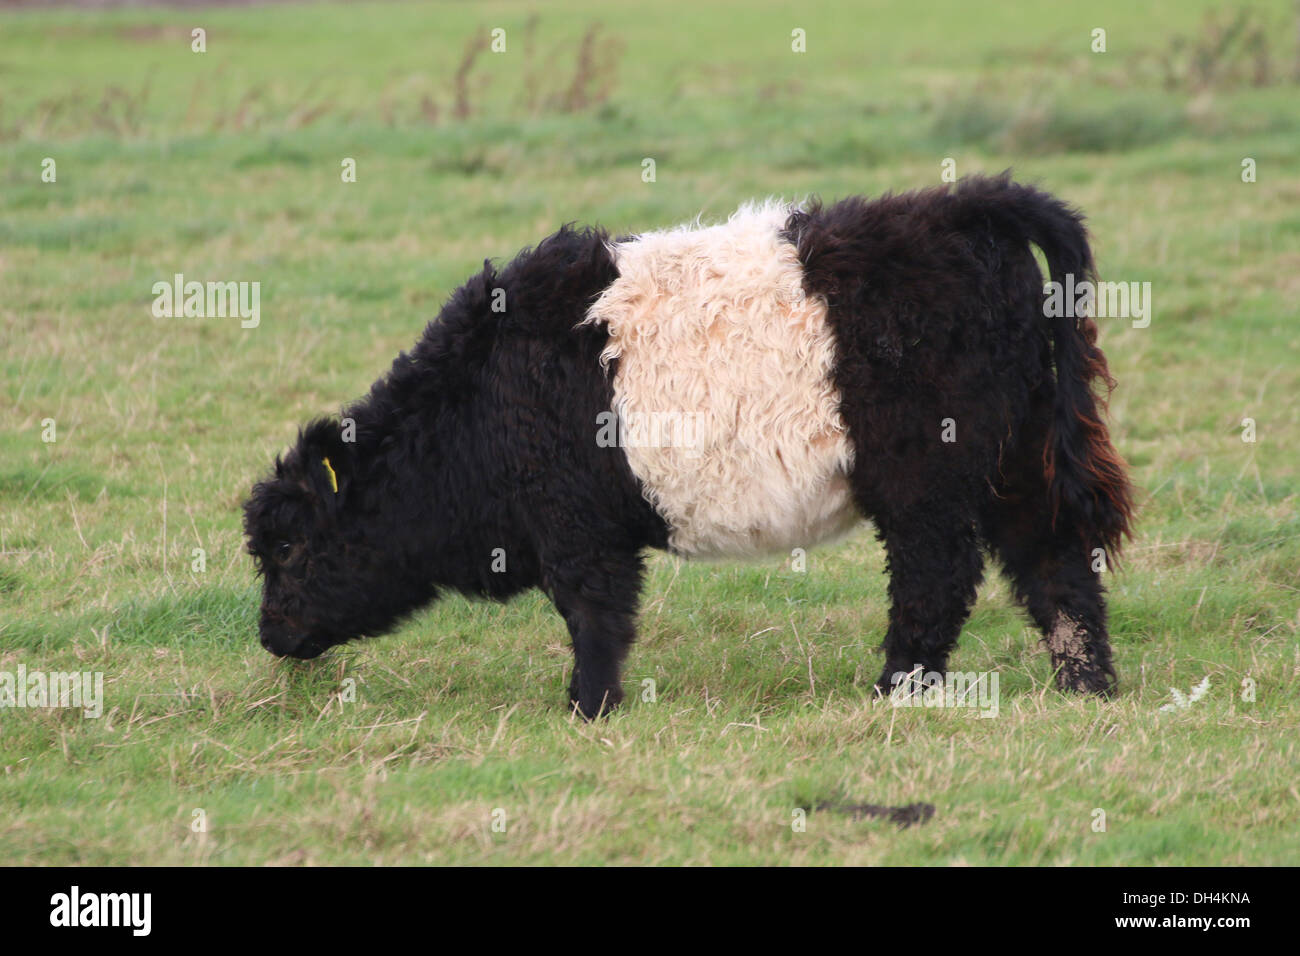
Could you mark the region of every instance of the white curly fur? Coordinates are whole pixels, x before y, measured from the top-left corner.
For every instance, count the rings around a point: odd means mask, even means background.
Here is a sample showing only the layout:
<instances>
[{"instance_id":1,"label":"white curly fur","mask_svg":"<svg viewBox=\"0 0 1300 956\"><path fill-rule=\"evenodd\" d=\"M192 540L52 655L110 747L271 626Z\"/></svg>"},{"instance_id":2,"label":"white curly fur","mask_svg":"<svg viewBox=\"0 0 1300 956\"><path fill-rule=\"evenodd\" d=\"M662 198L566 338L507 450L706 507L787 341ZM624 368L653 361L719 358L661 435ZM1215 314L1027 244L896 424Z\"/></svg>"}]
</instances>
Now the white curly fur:
<instances>
[{"instance_id":1,"label":"white curly fur","mask_svg":"<svg viewBox=\"0 0 1300 956\"><path fill-rule=\"evenodd\" d=\"M671 549L686 556L711 557L750 555L807 546L850 528L858 519L847 481L853 453L839 409L839 396L830 378L836 354L823 300L803 295L801 266L794 247L778 234L792 209L782 202L742 206L726 223L705 228L697 224L644 234L610 246L620 275L590 307L586 321L606 324L610 336L601 361L619 360L614 380L615 409L621 424L656 414L682 417L697 428L691 445L627 441L624 451L649 500L669 524Z\"/></svg>"}]
</instances>

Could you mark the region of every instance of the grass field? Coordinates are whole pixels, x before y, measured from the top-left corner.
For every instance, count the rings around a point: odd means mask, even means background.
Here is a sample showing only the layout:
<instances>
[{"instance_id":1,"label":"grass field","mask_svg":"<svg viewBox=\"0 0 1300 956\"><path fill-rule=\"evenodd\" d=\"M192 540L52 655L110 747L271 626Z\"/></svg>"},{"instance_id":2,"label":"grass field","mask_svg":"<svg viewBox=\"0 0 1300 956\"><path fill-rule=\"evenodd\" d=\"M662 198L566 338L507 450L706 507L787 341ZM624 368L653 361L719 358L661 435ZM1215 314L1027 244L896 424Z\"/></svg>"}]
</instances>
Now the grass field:
<instances>
[{"instance_id":1,"label":"grass field","mask_svg":"<svg viewBox=\"0 0 1300 956\"><path fill-rule=\"evenodd\" d=\"M1256 2L1236 33L1203 2L816 4L793 15L777 2L564 3L482 3L9 11L0 15L0 668L104 673L104 716L67 709L0 709L0 861L8 864L645 863L854 864L1275 864L1300 862L1300 314L1300 53L1292 4ZM882 552L868 529L795 562L701 565L655 555L628 677L629 706L599 724L576 722L563 707L571 657L562 621L539 594L502 606L446 599L394 634L304 663L272 660L255 638L259 588L241 542L239 504L299 423L362 393L484 257L507 257L571 219L628 231L725 214L747 197L867 194L935 185L947 157L960 174L1011 168L1087 211L1103 278L1152 283L1152 323L1102 319L1102 341L1120 384L1111 404L1114 434L1143 492L1138 534L1109 588L1121 696L1106 703L1054 691L1048 661L992 567L951 666L1000 674L1001 712L894 708L870 698L887 614ZM173 277L261 282L261 325L245 330L237 318L154 318L151 286ZM910 829L813 806L823 803L934 804L934 818ZM1209 692L1185 709L1164 706L1208 676ZM192 28L206 29L206 53L191 52ZM343 159L356 159L356 183L341 182ZM1106 53L1090 51L1095 27L1106 29ZM506 52L489 51L495 27L506 30Z\"/></svg>"}]
</instances>

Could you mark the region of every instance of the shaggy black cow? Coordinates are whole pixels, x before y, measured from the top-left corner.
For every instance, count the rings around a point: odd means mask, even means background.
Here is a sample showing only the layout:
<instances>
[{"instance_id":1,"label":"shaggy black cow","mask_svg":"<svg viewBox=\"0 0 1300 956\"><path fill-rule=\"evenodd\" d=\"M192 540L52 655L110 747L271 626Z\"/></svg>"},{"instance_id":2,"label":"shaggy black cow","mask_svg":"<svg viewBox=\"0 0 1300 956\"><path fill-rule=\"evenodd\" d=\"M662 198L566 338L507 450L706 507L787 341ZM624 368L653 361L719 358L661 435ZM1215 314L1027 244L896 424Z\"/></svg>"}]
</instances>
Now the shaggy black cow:
<instances>
[{"instance_id":1,"label":"shaggy black cow","mask_svg":"<svg viewBox=\"0 0 1300 956\"><path fill-rule=\"evenodd\" d=\"M348 639L385 632L444 588L499 599L540 586L566 620L575 652L570 701L589 718L621 701L620 666L632 642L646 547L709 558L804 548L871 518L887 550L891 605L881 689L902 671L943 671L976 595L986 548L1003 563L1018 597L1047 639L1060 688L1106 694L1115 685L1097 557L1116 552L1131 520L1131 489L1100 413L1094 382L1113 386L1090 317L1045 317L1043 279L1029 244L1044 251L1054 281L1091 277L1094 266L1080 216L1058 200L1003 176L901 195L792 207L771 203L744 207L723 225L686 227L613 240L598 229L563 228L498 271L489 264L455 293L415 346L340 419L312 422L246 504L245 531L264 578L260 641L274 654L310 658Z\"/></svg>"}]
</instances>

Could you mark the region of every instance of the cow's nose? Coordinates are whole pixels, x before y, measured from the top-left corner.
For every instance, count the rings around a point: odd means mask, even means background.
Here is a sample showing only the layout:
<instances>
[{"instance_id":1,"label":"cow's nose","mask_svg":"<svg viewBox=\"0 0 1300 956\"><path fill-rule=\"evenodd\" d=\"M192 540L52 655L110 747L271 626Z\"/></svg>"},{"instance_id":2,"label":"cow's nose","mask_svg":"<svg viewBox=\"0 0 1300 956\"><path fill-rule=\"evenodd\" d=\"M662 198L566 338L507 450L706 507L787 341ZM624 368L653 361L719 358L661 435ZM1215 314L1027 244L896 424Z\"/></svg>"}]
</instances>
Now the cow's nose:
<instances>
[{"instance_id":1,"label":"cow's nose","mask_svg":"<svg viewBox=\"0 0 1300 956\"><path fill-rule=\"evenodd\" d=\"M298 638L280 632L273 628L262 628L259 633L260 642L263 648L279 658L291 652L299 642Z\"/></svg>"}]
</instances>

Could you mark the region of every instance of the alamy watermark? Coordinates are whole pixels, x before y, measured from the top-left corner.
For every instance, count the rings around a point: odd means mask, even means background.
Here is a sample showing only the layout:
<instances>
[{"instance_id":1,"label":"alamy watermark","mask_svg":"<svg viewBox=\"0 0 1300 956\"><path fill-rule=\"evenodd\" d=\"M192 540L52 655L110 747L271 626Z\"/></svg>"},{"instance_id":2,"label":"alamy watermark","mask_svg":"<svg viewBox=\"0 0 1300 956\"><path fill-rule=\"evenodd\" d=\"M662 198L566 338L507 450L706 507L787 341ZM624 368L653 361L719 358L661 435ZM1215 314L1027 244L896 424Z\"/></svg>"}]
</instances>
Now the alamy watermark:
<instances>
[{"instance_id":1,"label":"alamy watermark","mask_svg":"<svg viewBox=\"0 0 1300 956\"><path fill-rule=\"evenodd\" d=\"M925 671L919 663L910 671L899 671L891 675L890 701L894 707L927 707L966 708L978 710L981 718L998 716L1000 696L998 672L947 672Z\"/></svg>"},{"instance_id":2,"label":"alamy watermark","mask_svg":"<svg viewBox=\"0 0 1300 956\"><path fill-rule=\"evenodd\" d=\"M688 457L698 457L704 442L704 414L693 412L648 412L626 411L620 414L613 411L605 411L596 415L597 432L596 441L598 447L643 448L683 448Z\"/></svg>"},{"instance_id":3,"label":"alamy watermark","mask_svg":"<svg viewBox=\"0 0 1300 956\"><path fill-rule=\"evenodd\" d=\"M94 928L111 927L129 928L136 938L151 935L152 894L147 892L100 893L83 892L78 885L72 885L68 893L56 893L50 897L51 912L49 919L51 927L62 928L90 927Z\"/></svg>"},{"instance_id":4,"label":"alamy watermark","mask_svg":"<svg viewBox=\"0 0 1300 956\"><path fill-rule=\"evenodd\" d=\"M33 709L70 708L82 709L85 717L95 719L103 715L103 672L60 672L28 671L25 665L19 664L16 671L0 671L0 709L7 708Z\"/></svg>"},{"instance_id":5,"label":"alamy watermark","mask_svg":"<svg viewBox=\"0 0 1300 956\"><path fill-rule=\"evenodd\" d=\"M171 282L163 280L154 283L152 287L153 298L152 313L156 318L197 317L240 317L242 329L256 328L260 323L260 282L235 281L217 282L185 281L183 273L176 273Z\"/></svg>"},{"instance_id":6,"label":"alamy watermark","mask_svg":"<svg viewBox=\"0 0 1300 956\"><path fill-rule=\"evenodd\" d=\"M1073 273L1066 273L1064 283L1049 280L1044 286L1044 315L1049 318L1066 317L1131 318L1133 328L1147 328L1152 319L1151 282L1096 282L1085 280L1076 283Z\"/></svg>"}]
</instances>

